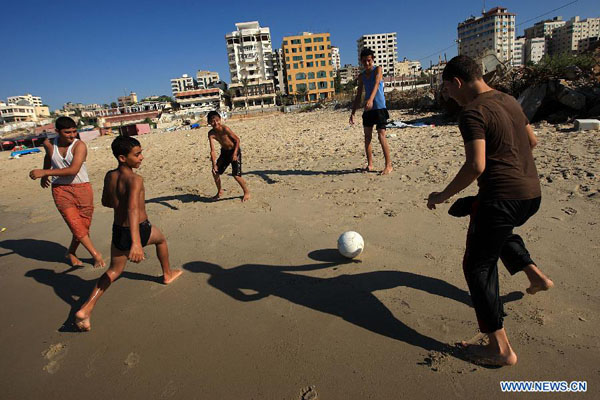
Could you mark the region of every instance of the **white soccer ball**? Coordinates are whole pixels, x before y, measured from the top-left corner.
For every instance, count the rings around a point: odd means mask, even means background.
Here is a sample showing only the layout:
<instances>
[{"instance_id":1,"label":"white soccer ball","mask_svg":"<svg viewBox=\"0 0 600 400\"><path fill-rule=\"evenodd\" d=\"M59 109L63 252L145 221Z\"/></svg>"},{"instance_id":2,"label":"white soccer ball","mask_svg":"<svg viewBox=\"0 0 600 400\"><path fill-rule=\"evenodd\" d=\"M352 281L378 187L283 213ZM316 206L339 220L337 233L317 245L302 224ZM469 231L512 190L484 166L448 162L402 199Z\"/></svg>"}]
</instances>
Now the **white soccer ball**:
<instances>
[{"instance_id":1,"label":"white soccer ball","mask_svg":"<svg viewBox=\"0 0 600 400\"><path fill-rule=\"evenodd\" d=\"M345 257L350 258L354 258L361 254L364 248L364 241L362 237L359 233L352 231L347 231L342 234L338 239L338 251Z\"/></svg>"}]
</instances>

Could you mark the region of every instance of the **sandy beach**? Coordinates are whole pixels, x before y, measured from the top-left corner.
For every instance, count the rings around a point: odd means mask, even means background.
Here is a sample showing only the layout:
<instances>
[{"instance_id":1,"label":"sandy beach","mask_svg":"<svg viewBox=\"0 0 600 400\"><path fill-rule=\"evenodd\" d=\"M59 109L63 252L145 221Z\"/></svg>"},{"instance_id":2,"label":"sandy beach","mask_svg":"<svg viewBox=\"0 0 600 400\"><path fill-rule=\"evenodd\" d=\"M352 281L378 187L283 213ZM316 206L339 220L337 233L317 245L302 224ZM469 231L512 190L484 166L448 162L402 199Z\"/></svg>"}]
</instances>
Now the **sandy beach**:
<instances>
[{"instance_id":1,"label":"sandy beach","mask_svg":"<svg viewBox=\"0 0 600 400\"><path fill-rule=\"evenodd\" d=\"M89 256L82 247L77 254L87 261L84 268L73 269L62 260L71 235L54 205L50 191L27 177L28 170L42 167L43 153L10 160L8 151L0 153L0 228L7 228L0 235L0 386L2 399L336 399L495 398L501 396L500 380L588 381L588 393L552 395L563 398L598 398L600 379L599 263L600 257L600 132L575 132L570 125L534 124L540 142L534 152L543 192L542 208L519 232L539 266L555 283L553 290L528 296L525 274L512 276L500 265L500 288L506 310L505 329L520 360L515 367L494 369L474 365L445 350L456 342L473 337L478 331L461 266L468 220L448 216L449 202L430 212L424 200L431 191L443 189L463 163L464 152L458 127L430 115L391 111L391 118L407 122L429 116L435 127L388 130L394 170L389 176L355 171L365 165L362 126L349 126L347 111L317 111L225 121L242 140L244 176L252 193L251 202L240 203L241 189L229 174L223 176L224 200L210 201L216 190L211 174L206 128L139 136L146 157L139 173L144 177L148 215L167 236L172 265L186 270L180 279L167 287L159 283L160 269L153 248L145 248L147 261L129 265L94 309L91 333L74 333L71 319L103 271L92 269ZM103 176L117 164L110 150L111 136L89 141L87 165L96 198L91 238L107 260L110 250L112 211L100 205ZM357 261L344 261L335 250L337 236L351 229L363 234L366 249ZM383 169L382 150L374 139L375 167ZM527 398L548 398L548 394L536 393ZM476 194L476 184L462 194Z\"/></svg>"}]
</instances>

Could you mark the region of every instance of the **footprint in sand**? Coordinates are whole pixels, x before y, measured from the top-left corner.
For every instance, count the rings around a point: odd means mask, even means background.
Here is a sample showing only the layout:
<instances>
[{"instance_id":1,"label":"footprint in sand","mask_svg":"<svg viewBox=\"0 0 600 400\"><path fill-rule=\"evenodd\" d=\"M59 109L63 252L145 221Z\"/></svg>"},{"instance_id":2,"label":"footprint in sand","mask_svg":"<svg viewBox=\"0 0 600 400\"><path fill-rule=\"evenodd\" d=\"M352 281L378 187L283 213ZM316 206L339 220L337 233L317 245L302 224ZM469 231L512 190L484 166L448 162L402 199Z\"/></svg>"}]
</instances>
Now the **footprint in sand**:
<instances>
[{"instance_id":1,"label":"footprint in sand","mask_svg":"<svg viewBox=\"0 0 600 400\"><path fill-rule=\"evenodd\" d=\"M161 399L165 399L173 397L177 392L178 387L177 386L173 380L170 380L166 385L162 392L160 397Z\"/></svg>"},{"instance_id":2,"label":"footprint in sand","mask_svg":"<svg viewBox=\"0 0 600 400\"><path fill-rule=\"evenodd\" d=\"M318 395L316 389L314 385L312 385L302 389L300 395L299 400L318 400Z\"/></svg>"},{"instance_id":3,"label":"footprint in sand","mask_svg":"<svg viewBox=\"0 0 600 400\"><path fill-rule=\"evenodd\" d=\"M131 352L124 361L125 367L123 374L125 374L139 363L140 357L137 353Z\"/></svg>"},{"instance_id":4,"label":"footprint in sand","mask_svg":"<svg viewBox=\"0 0 600 400\"><path fill-rule=\"evenodd\" d=\"M50 374L54 374L59 370L60 366L60 360L66 355L67 351L66 344L61 343L57 343L52 345L41 353L44 358L48 361L48 364L43 367L43 370Z\"/></svg>"},{"instance_id":5,"label":"footprint in sand","mask_svg":"<svg viewBox=\"0 0 600 400\"><path fill-rule=\"evenodd\" d=\"M93 353L89 360L87 364L87 370L85 374L86 377L89 378L95 373L95 366L96 360L102 356L106 352L107 348L105 347L103 348L98 350Z\"/></svg>"}]
</instances>

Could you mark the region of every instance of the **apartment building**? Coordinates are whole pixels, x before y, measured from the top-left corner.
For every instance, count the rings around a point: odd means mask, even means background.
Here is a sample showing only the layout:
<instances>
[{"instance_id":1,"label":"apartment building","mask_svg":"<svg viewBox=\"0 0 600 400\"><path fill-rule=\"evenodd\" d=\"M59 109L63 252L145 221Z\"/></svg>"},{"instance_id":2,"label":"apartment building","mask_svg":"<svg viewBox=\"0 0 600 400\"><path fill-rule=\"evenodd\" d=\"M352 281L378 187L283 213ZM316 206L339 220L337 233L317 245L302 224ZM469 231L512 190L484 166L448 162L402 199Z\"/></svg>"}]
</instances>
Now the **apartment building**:
<instances>
[{"instance_id":1,"label":"apartment building","mask_svg":"<svg viewBox=\"0 0 600 400\"><path fill-rule=\"evenodd\" d=\"M37 96L33 96L30 94L24 94L26 95L19 96L15 96L7 97L7 102L9 105L12 104L17 104L21 101L26 101L29 105L34 106L41 106L43 105L41 97Z\"/></svg>"},{"instance_id":2,"label":"apartment building","mask_svg":"<svg viewBox=\"0 0 600 400\"><path fill-rule=\"evenodd\" d=\"M220 78L218 72L206 71L202 70L198 70L196 76L196 89L204 89L209 88L210 84L214 82L219 82Z\"/></svg>"},{"instance_id":3,"label":"apartment building","mask_svg":"<svg viewBox=\"0 0 600 400\"><path fill-rule=\"evenodd\" d=\"M383 76L394 76L394 71L395 63L397 60L397 35L394 31L393 33L383 33L364 35L357 40L357 50L358 66L362 65L361 63L360 54L364 48L369 48L375 52L375 65L382 67Z\"/></svg>"},{"instance_id":4,"label":"apartment building","mask_svg":"<svg viewBox=\"0 0 600 400\"><path fill-rule=\"evenodd\" d=\"M515 39L513 48L513 52L512 65L515 67L523 67L526 63L526 39L523 35L523 37L519 37Z\"/></svg>"},{"instance_id":5,"label":"apartment building","mask_svg":"<svg viewBox=\"0 0 600 400\"><path fill-rule=\"evenodd\" d=\"M347 84L347 83L357 79L360 73L361 69L360 67L351 65L347 64L338 70L338 73L340 77L340 83L343 84Z\"/></svg>"},{"instance_id":6,"label":"apartment building","mask_svg":"<svg viewBox=\"0 0 600 400\"><path fill-rule=\"evenodd\" d=\"M225 35L229 67L231 78L230 88L234 93L232 101L234 105L250 108L275 105L276 96L274 79L275 75L274 66L274 58L269 27L261 27L258 21L235 23L236 30ZM243 97L243 101L235 98Z\"/></svg>"},{"instance_id":7,"label":"apartment building","mask_svg":"<svg viewBox=\"0 0 600 400\"><path fill-rule=\"evenodd\" d=\"M394 68L394 76L400 76L398 77L407 76L411 76L420 75L422 68L420 61L414 61L408 60L404 57L403 61L396 61Z\"/></svg>"},{"instance_id":8,"label":"apartment building","mask_svg":"<svg viewBox=\"0 0 600 400\"><path fill-rule=\"evenodd\" d=\"M314 101L332 98L335 92L330 33L315 33L305 32L300 35L287 36L283 38L282 45L283 56L285 57L285 79L287 87L287 93L294 96L300 101Z\"/></svg>"},{"instance_id":9,"label":"apartment building","mask_svg":"<svg viewBox=\"0 0 600 400\"><path fill-rule=\"evenodd\" d=\"M201 89L176 93L175 99L182 109L194 107L206 108L208 110L217 110L222 109L226 106L223 101L223 91L219 88L211 88L207 89Z\"/></svg>"},{"instance_id":10,"label":"apartment building","mask_svg":"<svg viewBox=\"0 0 600 400\"><path fill-rule=\"evenodd\" d=\"M554 29L551 42L551 46L552 54L569 53L582 53L588 50L592 44L600 40L600 18L589 18L581 20L579 16L575 16L564 24L564 25Z\"/></svg>"},{"instance_id":11,"label":"apartment building","mask_svg":"<svg viewBox=\"0 0 600 400\"><path fill-rule=\"evenodd\" d=\"M332 46L331 49L332 64L334 71L338 71L341 67L341 62L339 48L335 46Z\"/></svg>"},{"instance_id":12,"label":"apartment building","mask_svg":"<svg viewBox=\"0 0 600 400\"><path fill-rule=\"evenodd\" d=\"M194 79L186 74L184 74L178 78L174 78L170 80L171 84L171 89L174 97L177 93L196 89L196 83Z\"/></svg>"},{"instance_id":13,"label":"apartment building","mask_svg":"<svg viewBox=\"0 0 600 400\"><path fill-rule=\"evenodd\" d=\"M491 49L499 60L504 62L512 59L515 39L515 26L516 14L508 12L507 8L501 7L495 7L488 11L477 17L473 16L458 24L458 55L465 55L476 58L483 54L486 50Z\"/></svg>"},{"instance_id":14,"label":"apartment building","mask_svg":"<svg viewBox=\"0 0 600 400\"><path fill-rule=\"evenodd\" d=\"M284 76L284 65L285 63L282 49L274 49L273 54L274 81L276 93L281 94L286 94L286 88Z\"/></svg>"},{"instance_id":15,"label":"apartment building","mask_svg":"<svg viewBox=\"0 0 600 400\"><path fill-rule=\"evenodd\" d=\"M138 101L137 96L135 92L130 92L130 95L126 96L122 96L118 97L118 104L120 107L132 105L137 103Z\"/></svg>"},{"instance_id":16,"label":"apartment building","mask_svg":"<svg viewBox=\"0 0 600 400\"><path fill-rule=\"evenodd\" d=\"M547 41L545 37L534 37L526 39L525 50L525 57L526 63L531 62L535 64L539 62L547 53L546 48Z\"/></svg>"},{"instance_id":17,"label":"apartment building","mask_svg":"<svg viewBox=\"0 0 600 400\"><path fill-rule=\"evenodd\" d=\"M4 105L0 106L0 117L3 121L7 123L16 122L37 122L38 118L36 114L34 106L26 105L19 105L11 103Z\"/></svg>"}]
</instances>

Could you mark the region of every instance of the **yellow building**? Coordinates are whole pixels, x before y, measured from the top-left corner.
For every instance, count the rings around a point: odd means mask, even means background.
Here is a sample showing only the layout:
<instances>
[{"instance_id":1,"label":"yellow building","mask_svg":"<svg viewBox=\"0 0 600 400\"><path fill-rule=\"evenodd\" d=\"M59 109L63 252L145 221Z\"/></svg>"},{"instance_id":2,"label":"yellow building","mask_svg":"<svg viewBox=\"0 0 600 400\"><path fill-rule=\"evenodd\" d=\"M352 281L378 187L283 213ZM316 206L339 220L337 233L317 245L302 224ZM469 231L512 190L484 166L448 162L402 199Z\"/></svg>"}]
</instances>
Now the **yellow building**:
<instances>
[{"instance_id":1,"label":"yellow building","mask_svg":"<svg viewBox=\"0 0 600 400\"><path fill-rule=\"evenodd\" d=\"M283 55L285 62L285 74L286 92L302 101L314 101L333 98L334 93L334 72L332 64L330 33L320 33L316 34L305 32L301 35L283 37L282 48Z\"/></svg>"}]
</instances>

